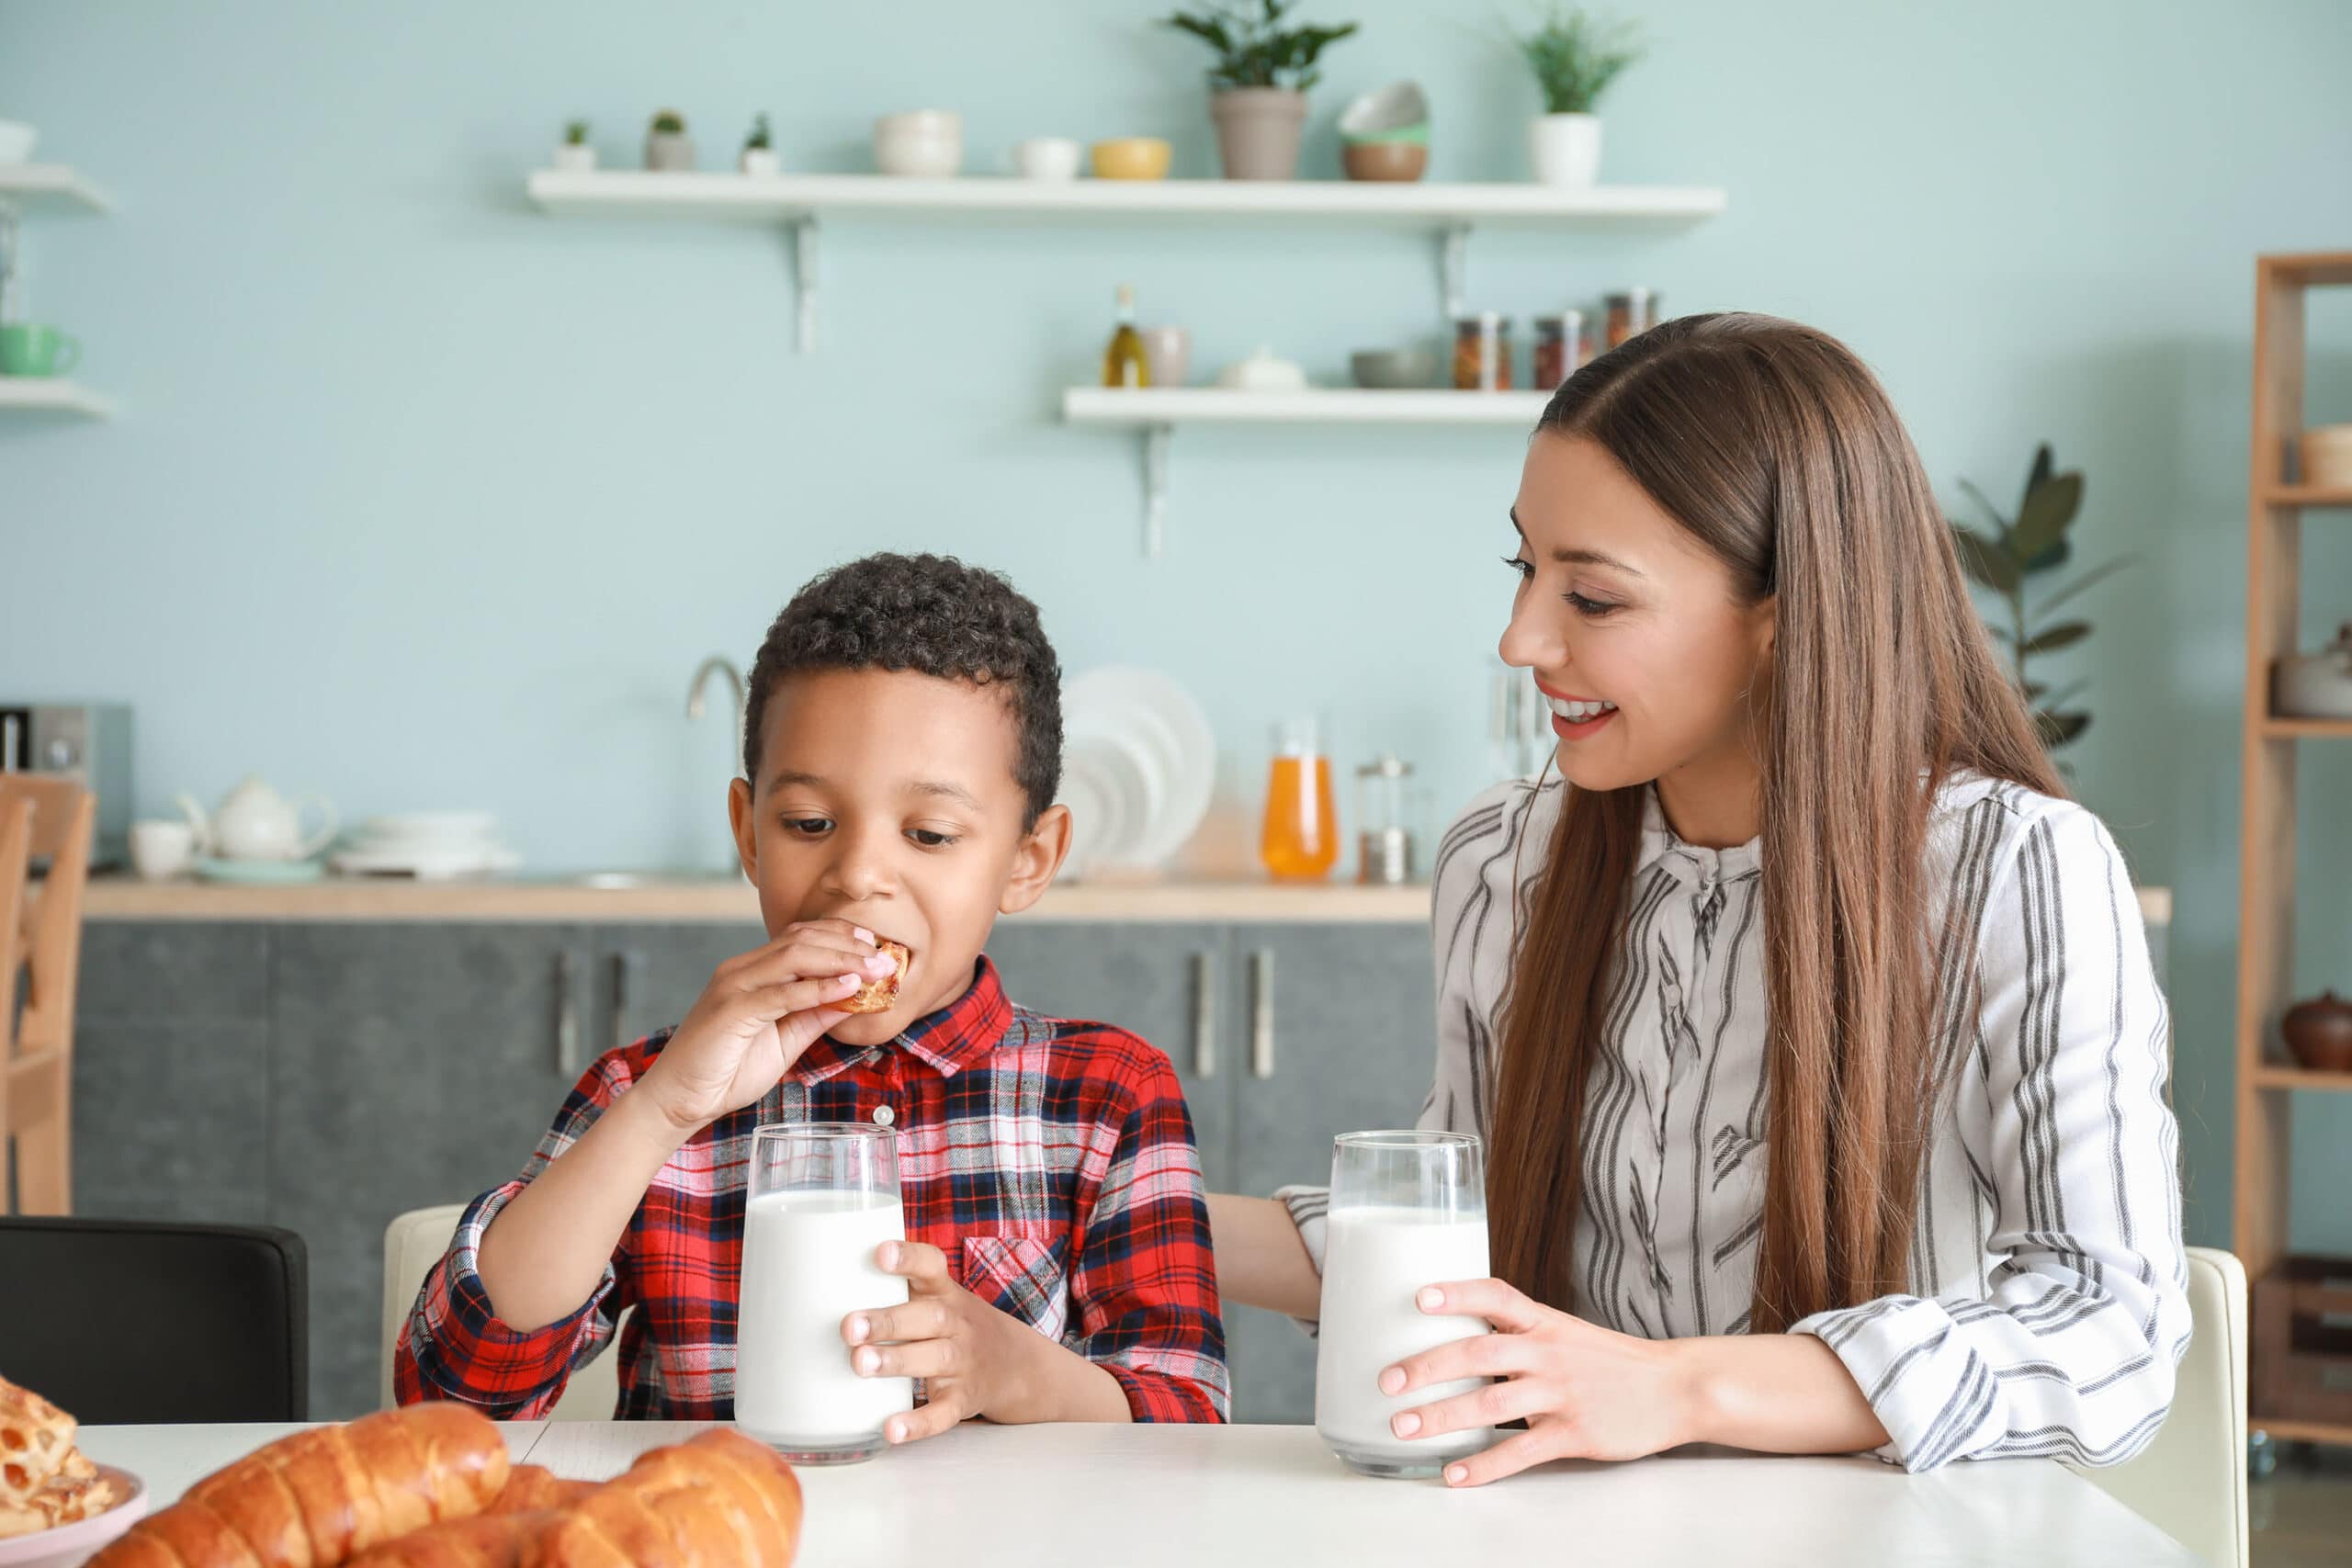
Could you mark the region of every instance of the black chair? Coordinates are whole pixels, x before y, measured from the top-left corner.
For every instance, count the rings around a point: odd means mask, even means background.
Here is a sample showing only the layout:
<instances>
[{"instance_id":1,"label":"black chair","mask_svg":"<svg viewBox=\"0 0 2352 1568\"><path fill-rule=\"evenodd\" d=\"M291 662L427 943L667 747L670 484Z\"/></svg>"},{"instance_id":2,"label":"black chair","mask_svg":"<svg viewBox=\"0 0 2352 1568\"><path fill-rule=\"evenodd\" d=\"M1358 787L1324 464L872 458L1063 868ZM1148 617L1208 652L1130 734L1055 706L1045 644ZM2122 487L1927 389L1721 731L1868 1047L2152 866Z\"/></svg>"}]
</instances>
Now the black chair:
<instances>
[{"instance_id":1,"label":"black chair","mask_svg":"<svg viewBox=\"0 0 2352 1568\"><path fill-rule=\"evenodd\" d=\"M77 1218L0 1217L0 1374L33 1389L86 1424L297 1421L308 1419L307 1251L299 1235L277 1228Z\"/></svg>"}]
</instances>

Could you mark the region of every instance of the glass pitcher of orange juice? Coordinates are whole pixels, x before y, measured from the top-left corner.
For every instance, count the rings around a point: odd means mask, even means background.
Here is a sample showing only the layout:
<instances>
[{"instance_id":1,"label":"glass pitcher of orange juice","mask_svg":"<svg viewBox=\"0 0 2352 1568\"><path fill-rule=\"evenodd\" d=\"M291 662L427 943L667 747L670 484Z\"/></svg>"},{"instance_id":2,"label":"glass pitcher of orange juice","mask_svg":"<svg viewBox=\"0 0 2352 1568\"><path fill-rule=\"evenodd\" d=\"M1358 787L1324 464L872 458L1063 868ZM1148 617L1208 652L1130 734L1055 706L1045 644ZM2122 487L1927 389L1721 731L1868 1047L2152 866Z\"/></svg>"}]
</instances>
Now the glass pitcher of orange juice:
<instances>
[{"instance_id":1,"label":"glass pitcher of orange juice","mask_svg":"<svg viewBox=\"0 0 2352 1568\"><path fill-rule=\"evenodd\" d=\"M1340 840L1329 755L1325 738L1326 724L1318 717L1291 719L1276 726L1261 838L1261 862L1276 880L1317 880L1327 875L1339 858Z\"/></svg>"}]
</instances>

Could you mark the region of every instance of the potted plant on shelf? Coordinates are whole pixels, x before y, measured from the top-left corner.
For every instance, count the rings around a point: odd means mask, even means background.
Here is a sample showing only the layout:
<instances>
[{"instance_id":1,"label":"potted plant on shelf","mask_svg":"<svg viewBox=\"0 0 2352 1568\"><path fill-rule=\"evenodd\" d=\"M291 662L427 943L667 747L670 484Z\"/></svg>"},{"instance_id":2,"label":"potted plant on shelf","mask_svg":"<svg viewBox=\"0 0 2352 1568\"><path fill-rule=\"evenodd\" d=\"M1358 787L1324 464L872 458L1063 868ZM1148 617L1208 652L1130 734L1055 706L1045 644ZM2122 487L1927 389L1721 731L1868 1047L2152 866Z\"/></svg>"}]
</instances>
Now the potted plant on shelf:
<instances>
[{"instance_id":1,"label":"potted plant on shelf","mask_svg":"<svg viewBox=\"0 0 2352 1568\"><path fill-rule=\"evenodd\" d=\"M739 164L742 175L757 177L774 176L780 172L780 161L773 149L768 116L763 112L756 116L740 155Z\"/></svg>"},{"instance_id":2,"label":"potted plant on shelf","mask_svg":"<svg viewBox=\"0 0 2352 1568\"><path fill-rule=\"evenodd\" d=\"M590 172L596 167L597 159L594 148L588 143L589 122L584 119L573 119L567 124L563 140L555 152L554 165L557 170L571 172Z\"/></svg>"},{"instance_id":3,"label":"potted plant on shelf","mask_svg":"<svg viewBox=\"0 0 2352 1568\"><path fill-rule=\"evenodd\" d=\"M1972 581L2001 596L2007 614L2001 620L1988 618L1988 632L2010 657L2012 679L2030 706L2047 749L2054 752L2078 737L2091 725L2089 712L2063 705L2089 685L2086 679L2074 681L2055 691L2030 672L2028 660L2077 645L2091 634L2092 626L2085 619L2052 620L2051 613L2130 562L2129 556L2106 562L2044 593L2028 594L2029 581L2064 566L2073 558L2069 533L2081 506L2085 480L2079 471L2056 472L2050 445L2038 447L2015 517L2006 518L1978 489L1963 480L1963 488L1992 520L1990 536L1955 521L1951 524L1961 564Z\"/></svg>"},{"instance_id":4,"label":"potted plant on shelf","mask_svg":"<svg viewBox=\"0 0 2352 1568\"><path fill-rule=\"evenodd\" d=\"M656 112L651 119L645 147L645 165L648 170L676 172L692 170L695 165L695 146L687 132L684 117L675 111L665 109Z\"/></svg>"},{"instance_id":5,"label":"potted plant on shelf","mask_svg":"<svg viewBox=\"0 0 2352 1568\"><path fill-rule=\"evenodd\" d=\"M1306 111L1306 92L1320 79L1317 62L1324 49L1358 30L1353 22L1334 27L1286 26L1283 20L1298 0L1261 0L1261 14L1254 15L1242 5L1214 5L1200 13L1179 12L1165 18L1162 24L1197 38L1215 51L1218 60L1210 71L1211 106L1226 178L1289 180L1296 176L1301 136Z\"/></svg>"},{"instance_id":6,"label":"potted plant on shelf","mask_svg":"<svg viewBox=\"0 0 2352 1568\"><path fill-rule=\"evenodd\" d=\"M1532 120L1530 149L1534 177L1542 184L1568 186L1591 186L1598 178L1601 151L1601 122L1595 110L1599 97L1622 72L1640 59L1641 51L1632 25L1604 20L1556 3L1534 29L1512 39L1543 93L1546 112Z\"/></svg>"}]
</instances>

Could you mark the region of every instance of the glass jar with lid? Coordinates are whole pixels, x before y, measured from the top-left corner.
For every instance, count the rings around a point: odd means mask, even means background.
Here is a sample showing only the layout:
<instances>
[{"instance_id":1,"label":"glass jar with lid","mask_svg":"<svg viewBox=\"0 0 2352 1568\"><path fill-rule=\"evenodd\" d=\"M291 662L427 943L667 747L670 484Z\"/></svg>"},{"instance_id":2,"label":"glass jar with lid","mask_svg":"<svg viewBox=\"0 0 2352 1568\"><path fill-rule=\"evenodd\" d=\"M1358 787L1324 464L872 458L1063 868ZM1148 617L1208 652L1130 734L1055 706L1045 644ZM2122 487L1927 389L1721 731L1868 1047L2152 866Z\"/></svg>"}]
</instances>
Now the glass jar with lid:
<instances>
[{"instance_id":1,"label":"glass jar with lid","mask_svg":"<svg viewBox=\"0 0 2352 1568\"><path fill-rule=\"evenodd\" d=\"M1490 311L1465 315L1456 320L1453 356L1453 385L1458 390L1510 390L1510 318Z\"/></svg>"}]
</instances>

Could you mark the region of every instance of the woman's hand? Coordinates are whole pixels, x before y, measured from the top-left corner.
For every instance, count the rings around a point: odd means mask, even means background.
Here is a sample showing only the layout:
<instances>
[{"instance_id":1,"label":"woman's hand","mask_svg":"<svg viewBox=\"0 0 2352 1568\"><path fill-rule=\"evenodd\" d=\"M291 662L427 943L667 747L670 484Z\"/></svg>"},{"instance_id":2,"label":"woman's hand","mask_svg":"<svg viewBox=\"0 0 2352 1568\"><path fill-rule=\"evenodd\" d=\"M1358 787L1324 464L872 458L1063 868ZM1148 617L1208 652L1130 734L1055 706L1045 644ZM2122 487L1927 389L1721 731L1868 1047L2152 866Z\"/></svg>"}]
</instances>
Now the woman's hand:
<instances>
[{"instance_id":1,"label":"woman's hand","mask_svg":"<svg viewBox=\"0 0 2352 1568\"><path fill-rule=\"evenodd\" d=\"M1444 1474L1448 1485L1476 1486L1563 1457L1621 1460L1641 1457L1692 1440L1696 1398L1682 1347L1698 1341L1651 1341L1612 1332L1532 1301L1509 1284L1491 1279L1427 1287L1416 1299L1424 1314L1485 1317L1498 1332L1443 1345L1384 1371L1379 1386L1392 1397L1464 1379L1501 1379L1474 1391L1401 1412L1391 1422L1396 1436L1412 1440L1524 1418L1529 1430L1511 1433L1481 1453L1447 1465Z\"/></svg>"}]
</instances>

